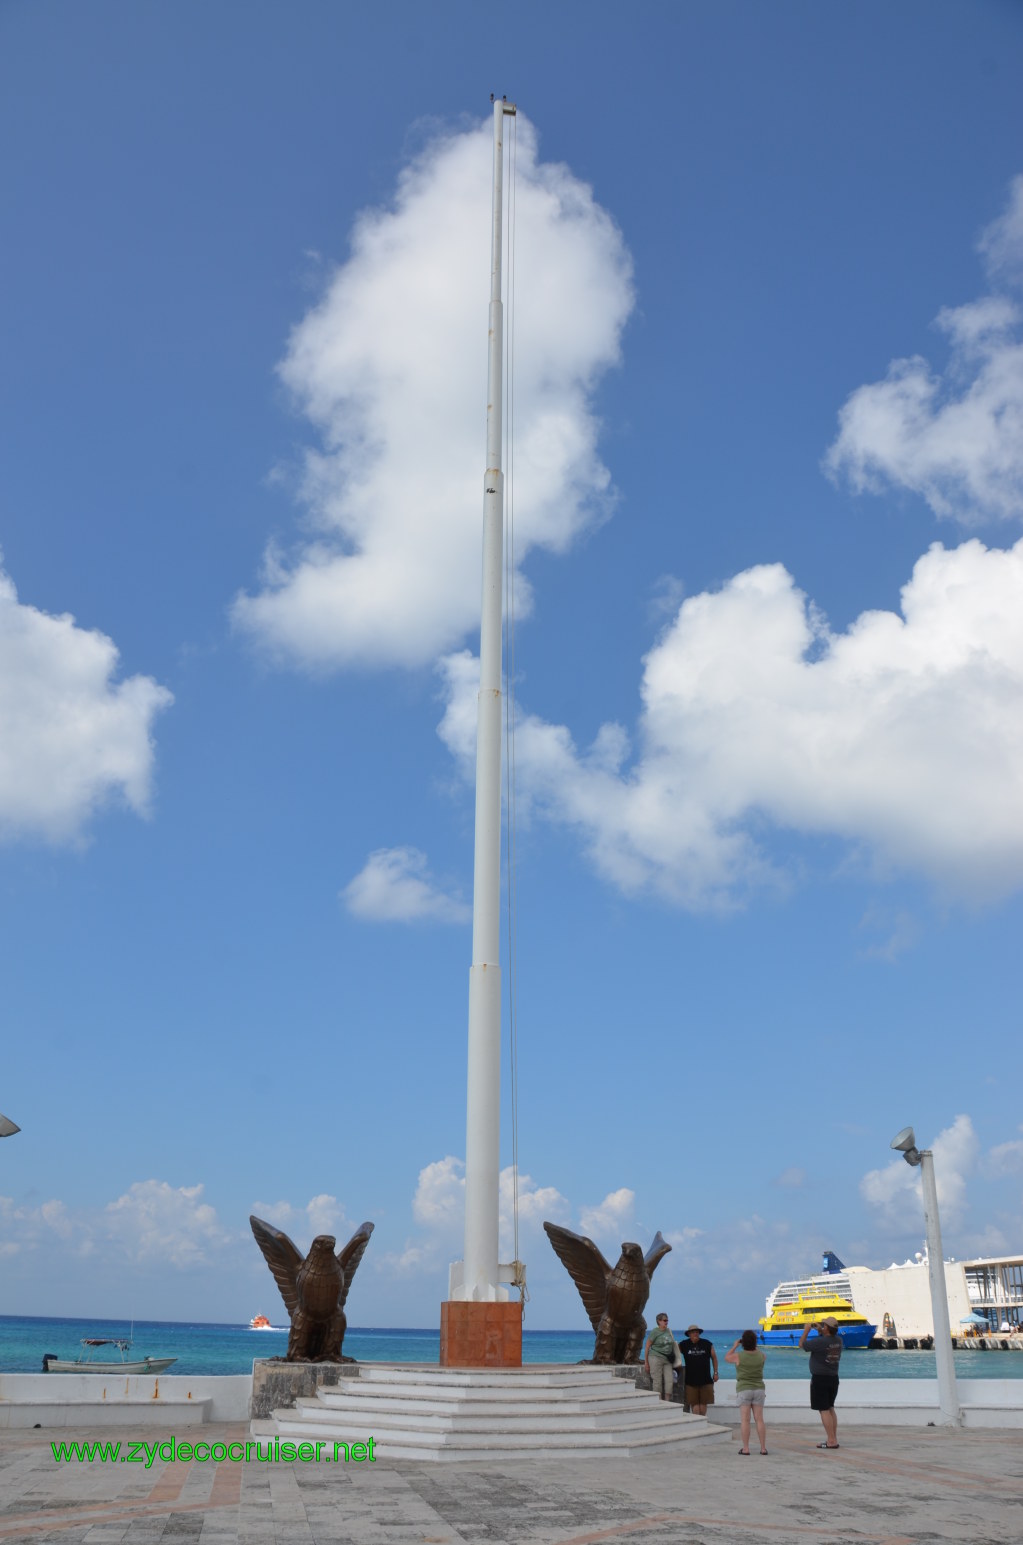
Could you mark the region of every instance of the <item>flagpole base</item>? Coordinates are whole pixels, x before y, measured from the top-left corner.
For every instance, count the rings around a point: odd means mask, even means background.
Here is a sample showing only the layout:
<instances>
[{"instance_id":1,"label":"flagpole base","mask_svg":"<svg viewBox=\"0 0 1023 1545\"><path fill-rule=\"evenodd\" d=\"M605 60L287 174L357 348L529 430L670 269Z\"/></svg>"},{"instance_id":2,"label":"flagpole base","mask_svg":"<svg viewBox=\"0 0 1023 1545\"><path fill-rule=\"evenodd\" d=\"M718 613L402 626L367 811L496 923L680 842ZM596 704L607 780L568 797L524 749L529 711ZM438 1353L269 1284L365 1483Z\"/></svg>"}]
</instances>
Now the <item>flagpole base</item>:
<instances>
[{"instance_id":1,"label":"flagpole base","mask_svg":"<svg viewBox=\"0 0 1023 1545\"><path fill-rule=\"evenodd\" d=\"M440 1367L509 1368L522 1366L522 1303L518 1300L507 1302L480 1302L447 1300L441 1303L440 1344Z\"/></svg>"}]
</instances>

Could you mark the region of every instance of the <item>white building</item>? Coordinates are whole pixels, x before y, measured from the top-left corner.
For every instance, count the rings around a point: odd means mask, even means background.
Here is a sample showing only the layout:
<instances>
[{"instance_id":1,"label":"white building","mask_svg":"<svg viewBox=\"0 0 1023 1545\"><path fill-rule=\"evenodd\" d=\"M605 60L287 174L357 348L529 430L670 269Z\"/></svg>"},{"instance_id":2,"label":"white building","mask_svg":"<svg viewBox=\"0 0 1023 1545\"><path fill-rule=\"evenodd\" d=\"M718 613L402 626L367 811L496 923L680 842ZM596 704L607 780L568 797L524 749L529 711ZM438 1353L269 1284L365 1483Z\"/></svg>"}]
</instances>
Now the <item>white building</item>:
<instances>
[{"instance_id":1,"label":"white building","mask_svg":"<svg viewBox=\"0 0 1023 1545\"><path fill-rule=\"evenodd\" d=\"M927 1261L923 1258L877 1270L861 1267L851 1267L846 1270L855 1309L877 1325L879 1336L896 1336L904 1339L932 1336L934 1332ZM972 1312L963 1263L946 1259L944 1266L950 1324L955 1335L962 1321Z\"/></svg>"}]
</instances>

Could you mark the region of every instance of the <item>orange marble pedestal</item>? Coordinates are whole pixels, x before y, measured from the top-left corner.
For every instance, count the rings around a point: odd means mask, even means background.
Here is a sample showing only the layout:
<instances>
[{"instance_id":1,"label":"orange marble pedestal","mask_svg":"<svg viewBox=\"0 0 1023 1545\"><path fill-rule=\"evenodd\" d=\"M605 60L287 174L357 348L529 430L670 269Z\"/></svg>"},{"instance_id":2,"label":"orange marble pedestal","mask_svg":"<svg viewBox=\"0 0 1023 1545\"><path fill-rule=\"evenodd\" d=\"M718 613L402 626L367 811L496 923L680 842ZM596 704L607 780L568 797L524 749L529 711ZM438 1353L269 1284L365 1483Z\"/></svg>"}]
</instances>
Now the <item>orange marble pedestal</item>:
<instances>
[{"instance_id":1,"label":"orange marble pedestal","mask_svg":"<svg viewBox=\"0 0 1023 1545\"><path fill-rule=\"evenodd\" d=\"M519 1300L508 1302L477 1302L443 1301L441 1307L440 1346L440 1367L486 1368L522 1367L522 1306Z\"/></svg>"}]
</instances>

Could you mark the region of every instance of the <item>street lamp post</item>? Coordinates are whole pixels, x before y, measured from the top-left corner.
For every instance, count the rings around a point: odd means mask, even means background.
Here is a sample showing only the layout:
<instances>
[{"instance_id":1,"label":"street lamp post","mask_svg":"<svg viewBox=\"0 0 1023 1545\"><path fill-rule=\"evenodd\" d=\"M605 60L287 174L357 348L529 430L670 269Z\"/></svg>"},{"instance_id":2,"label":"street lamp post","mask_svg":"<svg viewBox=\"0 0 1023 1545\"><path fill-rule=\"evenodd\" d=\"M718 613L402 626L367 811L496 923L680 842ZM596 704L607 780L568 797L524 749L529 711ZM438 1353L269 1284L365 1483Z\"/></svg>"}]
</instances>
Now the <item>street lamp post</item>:
<instances>
[{"instance_id":1,"label":"street lamp post","mask_svg":"<svg viewBox=\"0 0 1023 1545\"><path fill-rule=\"evenodd\" d=\"M931 1297L939 1404L942 1424L955 1426L961 1423L953 1358L948 1303L933 1157L931 1150L917 1150L913 1128L907 1126L891 1141L891 1148L902 1153L907 1163L920 1168L927 1244L929 1287Z\"/></svg>"}]
</instances>

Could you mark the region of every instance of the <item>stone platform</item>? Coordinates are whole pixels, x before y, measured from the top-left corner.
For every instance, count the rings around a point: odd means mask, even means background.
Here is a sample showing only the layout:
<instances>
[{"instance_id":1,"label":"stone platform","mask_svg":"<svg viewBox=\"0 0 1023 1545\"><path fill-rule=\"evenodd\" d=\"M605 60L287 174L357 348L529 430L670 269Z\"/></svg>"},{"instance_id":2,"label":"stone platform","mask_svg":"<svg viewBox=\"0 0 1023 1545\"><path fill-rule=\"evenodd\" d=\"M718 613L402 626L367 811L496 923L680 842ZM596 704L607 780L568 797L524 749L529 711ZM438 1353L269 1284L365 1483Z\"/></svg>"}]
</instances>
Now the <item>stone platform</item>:
<instances>
[{"instance_id":1,"label":"stone platform","mask_svg":"<svg viewBox=\"0 0 1023 1545\"><path fill-rule=\"evenodd\" d=\"M636 1388L633 1378L616 1377L612 1368L588 1365L531 1365L516 1369L448 1369L415 1365L362 1364L358 1377L318 1391L315 1398L298 1398L293 1409L275 1409L272 1422L253 1421L253 1434L277 1434L294 1442L313 1441L360 1443L372 1437L380 1459L465 1460L500 1460L559 1451L584 1459L608 1455L626 1457L647 1452L669 1453L695 1440L713 1441L727 1436L726 1430Z\"/></svg>"}]
</instances>

